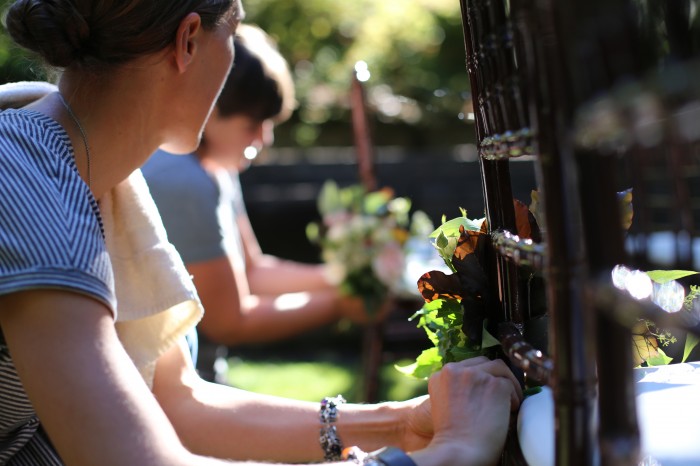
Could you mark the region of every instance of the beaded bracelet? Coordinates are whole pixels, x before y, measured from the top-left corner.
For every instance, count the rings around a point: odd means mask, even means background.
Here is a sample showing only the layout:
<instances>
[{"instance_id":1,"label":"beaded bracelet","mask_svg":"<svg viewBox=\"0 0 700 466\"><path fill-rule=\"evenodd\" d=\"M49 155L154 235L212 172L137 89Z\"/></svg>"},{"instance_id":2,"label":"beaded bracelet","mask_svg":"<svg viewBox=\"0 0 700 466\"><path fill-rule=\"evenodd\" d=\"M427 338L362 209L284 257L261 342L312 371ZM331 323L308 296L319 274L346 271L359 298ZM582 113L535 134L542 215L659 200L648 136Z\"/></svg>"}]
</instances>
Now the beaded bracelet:
<instances>
[{"instance_id":1,"label":"beaded bracelet","mask_svg":"<svg viewBox=\"0 0 700 466\"><path fill-rule=\"evenodd\" d=\"M326 397L321 400L319 416L320 421L323 425L320 430L320 435L319 440L324 453L324 459L327 461L336 461L340 460L343 447L340 438L337 433L336 426L331 424L338 419L337 407L347 401L340 395L334 397Z\"/></svg>"}]
</instances>

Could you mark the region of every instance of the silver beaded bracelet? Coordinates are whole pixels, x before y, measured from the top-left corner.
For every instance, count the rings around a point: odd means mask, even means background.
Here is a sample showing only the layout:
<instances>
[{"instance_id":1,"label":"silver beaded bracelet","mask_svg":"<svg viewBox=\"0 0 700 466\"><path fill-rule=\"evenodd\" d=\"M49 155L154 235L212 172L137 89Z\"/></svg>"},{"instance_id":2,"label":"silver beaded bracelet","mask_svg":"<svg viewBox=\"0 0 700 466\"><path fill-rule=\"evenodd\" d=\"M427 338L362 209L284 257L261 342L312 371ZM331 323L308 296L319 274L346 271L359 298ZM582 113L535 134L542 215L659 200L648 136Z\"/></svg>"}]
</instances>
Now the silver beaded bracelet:
<instances>
[{"instance_id":1,"label":"silver beaded bracelet","mask_svg":"<svg viewBox=\"0 0 700 466\"><path fill-rule=\"evenodd\" d=\"M327 461L337 461L341 459L343 445L337 433L336 426L331 424L337 420L338 416L337 407L347 401L340 395L333 397L326 397L321 400L319 416L320 422L323 424L320 430L320 435L319 439L321 447L324 452L324 459Z\"/></svg>"}]
</instances>

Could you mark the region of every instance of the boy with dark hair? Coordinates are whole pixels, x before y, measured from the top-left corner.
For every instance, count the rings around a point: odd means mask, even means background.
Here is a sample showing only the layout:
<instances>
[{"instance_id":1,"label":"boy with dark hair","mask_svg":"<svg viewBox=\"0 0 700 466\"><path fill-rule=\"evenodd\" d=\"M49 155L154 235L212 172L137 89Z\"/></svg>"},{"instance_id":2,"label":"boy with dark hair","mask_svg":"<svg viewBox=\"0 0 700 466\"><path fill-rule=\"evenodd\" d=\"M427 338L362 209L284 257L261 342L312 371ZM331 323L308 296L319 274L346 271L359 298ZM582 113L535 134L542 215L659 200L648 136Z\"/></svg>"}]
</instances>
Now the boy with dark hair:
<instances>
[{"instance_id":1,"label":"boy with dark hair","mask_svg":"<svg viewBox=\"0 0 700 466\"><path fill-rule=\"evenodd\" d=\"M197 365L202 378L222 382L225 375L227 347L243 343L280 340L346 317L360 323L367 319L361 299L343 296L329 281L323 265L294 262L263 254L246 213L238 175L263 147L272 144L274 124L288 119L295 105L293 81L286 60L280 55L271 39L260 28L241 24L236 38L234 64L205 128L201 145L193 154L175 155L160 151L154 154L142 170L161 214L169 239L179 251L193 279L205 309L205 315L198 326L199 346Z\"/></svg>"}]
</instances>

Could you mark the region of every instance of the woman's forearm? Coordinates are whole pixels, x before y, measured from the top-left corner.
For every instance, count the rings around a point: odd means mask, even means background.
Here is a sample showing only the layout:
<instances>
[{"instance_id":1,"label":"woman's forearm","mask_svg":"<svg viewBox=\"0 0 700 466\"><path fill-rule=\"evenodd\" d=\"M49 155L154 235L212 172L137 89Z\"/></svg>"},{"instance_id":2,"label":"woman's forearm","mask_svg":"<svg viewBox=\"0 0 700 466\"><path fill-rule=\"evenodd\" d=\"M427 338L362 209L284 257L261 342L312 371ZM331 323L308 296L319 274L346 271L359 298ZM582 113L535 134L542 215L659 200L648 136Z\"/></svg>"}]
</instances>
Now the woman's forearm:
<instances>
[{"instance_id":1,"label":"woman's forearm","mask_svg":"<svg viewBox=\"0 0 700 466\"><path fill-rule=\"evenodd\" d=\"M252 294L276 294L303 291L311 291L332 289L334 286L329 281L324 264L311 264L287 260L268 255L261 255L256 261L250 264L247 270L248 279Z\"/></svg>"},{"instance_id":2,"label":"woman's forearm","mask_svg":"<svg viewBox=\"0 0 700 466\"><path fill-rule=\"evenodd\" d=\"M155 393L186 446L194 453L219 457L263 461L315 462L323 460L323 452L319 440L321 424L319 417L320 402L306 402L252 393L225 386L205 382L197 378L186 359L185 347L167 353L159 363L156 375ZM375 405L344 404L339 410L337 425L339 436L345 446L357 445L368 451L388 445L403 447L401 430L408 405L401 403L384 403Z\"/></svg>"},{"instance_id":3,"label":"woman's forearm","mask_svg":"<svg viewBox=\"0 0 700 466\"><path fill-rule=\"evenodd\" d=\"M319 403L295 401L244 392L232 393L236 389L210 384L202 399L219 401L189 408L198 412L197 424L186 437L185 445L197 453L219 457L261 461L316 462L323 460L323 452L319 440L321 424L319 420ZM402 418L401 411L392 407L391 402L384 405L345 405L336 424L340 438L344 446L357 445L368 452L388 445L401 446L400 427Z\"/></svg>"},{"instance_id":4,"label":"woman's forearm","mask_svg":"<svg viewBox=\"0 0 700 466\"><path fill-rule=\"evenodd\" d=\"M241 301L227 300L225 296L201 296L207 313L198 327L211 341L230 346L247 343L277 341L297 335L301 333L336 321L340 317L336 303L337 293L329 291L319 291L304 293L289 293L275 297L267 296L248 296Z\"/></svg>"}]
</instances>

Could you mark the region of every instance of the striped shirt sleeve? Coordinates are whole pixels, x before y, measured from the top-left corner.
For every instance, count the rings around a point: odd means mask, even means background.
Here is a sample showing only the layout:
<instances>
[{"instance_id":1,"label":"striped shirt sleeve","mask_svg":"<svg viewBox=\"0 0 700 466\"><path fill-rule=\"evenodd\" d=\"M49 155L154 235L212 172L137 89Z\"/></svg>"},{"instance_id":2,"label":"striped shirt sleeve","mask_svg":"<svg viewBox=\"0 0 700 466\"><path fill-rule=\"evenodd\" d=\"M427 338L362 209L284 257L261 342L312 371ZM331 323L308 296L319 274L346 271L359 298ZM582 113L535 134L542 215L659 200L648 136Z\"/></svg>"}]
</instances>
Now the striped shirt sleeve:
<instances>
[{"instance_id":1,"label":"striped shirt sleeve","mask_svg":"<svg viewBox=\"0 0 700 466\"><path fill-rule=\"evenodd\" d=\"M105 247L97 203L76 170L70 141L64 131L56 122L38 113L10 110L0 113L0 294L43 288L64 289L88 295L101 301L115 310L114 287L110 261Z\"/></svg>"}]
</instances>

